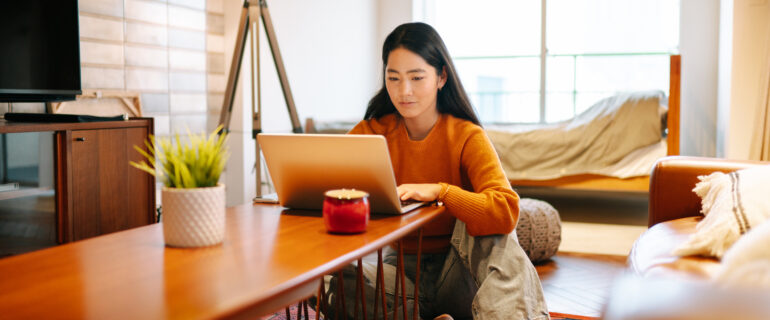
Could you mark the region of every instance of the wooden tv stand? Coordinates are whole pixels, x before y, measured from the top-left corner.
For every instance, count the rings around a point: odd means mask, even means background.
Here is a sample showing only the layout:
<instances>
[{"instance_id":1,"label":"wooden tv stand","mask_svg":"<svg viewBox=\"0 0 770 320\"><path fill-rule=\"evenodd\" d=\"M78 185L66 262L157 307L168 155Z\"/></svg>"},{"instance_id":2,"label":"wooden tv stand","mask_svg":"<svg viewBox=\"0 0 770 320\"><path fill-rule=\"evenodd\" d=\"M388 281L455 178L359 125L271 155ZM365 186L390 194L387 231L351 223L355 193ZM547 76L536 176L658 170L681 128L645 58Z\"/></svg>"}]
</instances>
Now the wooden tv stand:
<instances>
[{"instance_id":1,"label":"wooden tv stand","mask_svg":"<svg viewBox=\"0 0 770 320\"><path fill-rule=\"evenodd\" d=\"M156 219L155 210L155 178L144 172L130 166L128 161L139 161L143 158L132 146L142 146L149 135L153 133L153 118L133 118L125 121L67 123L32 123L0 121L0 133L10 133L54 131L54 155L56 234L58 244L65 243L154 223Z\"/></svg>"}]
</instances>

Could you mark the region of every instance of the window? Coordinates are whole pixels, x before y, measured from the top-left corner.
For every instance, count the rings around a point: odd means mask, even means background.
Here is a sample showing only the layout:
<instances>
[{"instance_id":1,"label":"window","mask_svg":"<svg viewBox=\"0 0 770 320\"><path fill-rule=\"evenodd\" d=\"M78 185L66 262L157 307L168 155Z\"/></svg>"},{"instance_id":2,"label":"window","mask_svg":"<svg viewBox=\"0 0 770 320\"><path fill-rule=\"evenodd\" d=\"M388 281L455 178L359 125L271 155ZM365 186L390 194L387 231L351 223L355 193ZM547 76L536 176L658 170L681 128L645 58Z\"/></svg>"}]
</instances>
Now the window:
<instances>
[{"instance_id":1,"label":"window","mask_svg":"<svg viewBox=\"0 0 770 320\"><path fill-rule=\"evenodd\" d=\"M434 26L440 33L453 57L461 79L482 122L489 123L542 123L566 120L585 110L600 99L624 91L649 90L668 91L669 55L678 50L679 0L481 0L473 1L447 0L423 0L415 5L418 17Z\"/></svg>"},{"instance_id":2,"label":"window","mask_svg":"<svg viewBox=\"0 0 770 320\"><path fill-rule=\"evenodd\" d=\"M478 79L477 86L478 91L477 95L478 99L478 105L485 105L484 113L481 117L492 119L503 117L502 100L500 94L502 91L503 78L499 77L480 76Z\"/></svg>"}]
</instances>

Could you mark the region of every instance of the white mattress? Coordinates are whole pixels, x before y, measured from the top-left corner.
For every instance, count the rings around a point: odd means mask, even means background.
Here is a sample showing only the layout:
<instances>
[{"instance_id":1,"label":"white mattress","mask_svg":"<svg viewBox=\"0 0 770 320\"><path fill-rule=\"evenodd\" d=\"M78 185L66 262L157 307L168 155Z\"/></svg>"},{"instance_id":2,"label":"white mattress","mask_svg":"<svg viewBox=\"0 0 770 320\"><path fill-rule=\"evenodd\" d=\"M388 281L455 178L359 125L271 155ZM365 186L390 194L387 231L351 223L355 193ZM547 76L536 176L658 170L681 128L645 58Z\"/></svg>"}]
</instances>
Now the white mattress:
<instances>
[{"instance_id":1,"label":"white mattress","mask_svg":"<svg viewBox=\"0 0 770 320\"><path fill-rule=\"evenodd\" d=\"M615 177L623 179L633 177L650 175L652 169L655 162L659 159L667 155L667 145L666 140L661 140L660 142L644 147L638 149L630 153L620 161L612 165L602 168L590 171L585 173L597 174Z\"/></svg>"},{"instance_id":2,"label":"white mattress","mask_svg":"<svg viewBox=\"0 0 770 320\"><path fill-rule=\"evenodd\" d=\"M560 178L566 176L582 174L594 174L601 175L623 179L634 177L649 175L655 162L660 158L667 155L667 144L664 139L659 142L634 150L616 163L608 166L594 169L569 171L565 170L555 174L538 176L534 175L527 175L527 171L522 171L518 174L514 175L508 174L507 178L514 180L548 180Z\"/></svg>"},{"instance_id":3,"label":"white mattress","mask_svg":"<svg viewBox=\"0 0 770 320\"><path fill-rule=\"evenodd\" d=\"M635 92L621 94L599 101L592 107L569 121L529 130L503 130L487 128L487 133L501 160L502 167L509 179L518 180L547 180L579 174L596 174L621 178L648 175L653 163L659 158L666 155L665 139L661 133L661 120L659 111L663 98L662 92Z\"/></svg>"}]
</instances>

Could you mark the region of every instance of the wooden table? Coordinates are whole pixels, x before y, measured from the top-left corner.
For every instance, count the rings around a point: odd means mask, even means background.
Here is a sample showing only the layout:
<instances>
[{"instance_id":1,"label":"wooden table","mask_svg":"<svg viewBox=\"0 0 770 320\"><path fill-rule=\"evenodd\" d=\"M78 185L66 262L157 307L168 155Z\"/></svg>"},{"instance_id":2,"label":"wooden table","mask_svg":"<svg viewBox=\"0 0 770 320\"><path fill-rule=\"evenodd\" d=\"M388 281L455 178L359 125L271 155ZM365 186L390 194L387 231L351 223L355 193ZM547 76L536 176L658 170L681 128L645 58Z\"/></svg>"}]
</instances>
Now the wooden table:
<instances>
[{"instance_id":1,"label":"wooden table","mask_svg":"<svg viewBox=\"0 0 770 320\"><path fill-rule=\"evenodd\" d=\"M326 232L320 212L287 210L275 205L244 205L228 209L225 241L222 245L196 249L166 248L163 242L162 225L155 224L0 260L0 318L17 318L40 319L55 318L130 319L249 317L263 315L310 296L316 292L321 277L416 230L445 211L442 207L425 207L402 216L373 215L366 233L351 235L334 235Z\"/></svg>"}]
</instances>

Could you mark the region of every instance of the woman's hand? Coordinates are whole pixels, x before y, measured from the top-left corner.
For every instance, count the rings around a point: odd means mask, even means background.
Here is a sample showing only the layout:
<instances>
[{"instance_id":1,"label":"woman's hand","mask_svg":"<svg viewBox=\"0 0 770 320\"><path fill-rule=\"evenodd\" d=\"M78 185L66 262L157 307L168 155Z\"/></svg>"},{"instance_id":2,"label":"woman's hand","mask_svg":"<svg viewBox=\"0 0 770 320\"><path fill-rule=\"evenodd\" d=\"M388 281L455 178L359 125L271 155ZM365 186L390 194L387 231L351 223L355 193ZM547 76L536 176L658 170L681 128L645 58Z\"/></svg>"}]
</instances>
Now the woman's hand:
<instances>
[{"instance_id":1,"label":"woman's hand","mask_svg":"<svg viewBox=\"0 0 770 320\"><path fill-rule=\"evenodd\" d=\"M401 200L413 199L419 201L433 201L437 199L442 188L442 186L438 184L403 184L399 186L398 185L397 190L400 201Z\"/></svg>"}]
</instances>

